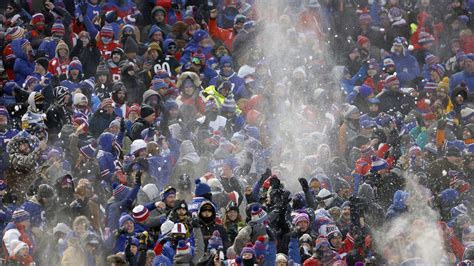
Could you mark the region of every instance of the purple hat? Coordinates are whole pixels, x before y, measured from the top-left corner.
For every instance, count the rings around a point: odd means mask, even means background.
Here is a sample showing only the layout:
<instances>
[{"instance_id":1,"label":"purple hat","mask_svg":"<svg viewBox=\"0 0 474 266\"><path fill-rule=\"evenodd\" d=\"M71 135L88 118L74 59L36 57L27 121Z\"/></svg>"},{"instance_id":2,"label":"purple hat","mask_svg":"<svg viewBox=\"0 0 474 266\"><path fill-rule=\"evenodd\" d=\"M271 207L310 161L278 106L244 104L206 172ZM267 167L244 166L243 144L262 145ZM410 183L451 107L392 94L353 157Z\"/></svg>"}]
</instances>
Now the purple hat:
<instances>
[{"instance_id":1,"label":"purple hat","mask_svg":"<svg viewBox=\"0 0 474 266\"><path fill-rule=\"evenodd\" d=\"M119 220L119 227L122 227L123 226L125 222L129 221L134 222L133 217L128 214L124 213L124 215L123 213Z\"/></svg>"},{"instance_id":2,"label":"purple hat","mask_svg":"<svg viewBox=\"0 0 474 266\"><path fill-rule=\"evenodd\" d=\"M365 84L362 84L359 88L359 93L362 97L366 98L373 93L373 87L372 89L369 85Z\"/></svg>"}]
</instances>

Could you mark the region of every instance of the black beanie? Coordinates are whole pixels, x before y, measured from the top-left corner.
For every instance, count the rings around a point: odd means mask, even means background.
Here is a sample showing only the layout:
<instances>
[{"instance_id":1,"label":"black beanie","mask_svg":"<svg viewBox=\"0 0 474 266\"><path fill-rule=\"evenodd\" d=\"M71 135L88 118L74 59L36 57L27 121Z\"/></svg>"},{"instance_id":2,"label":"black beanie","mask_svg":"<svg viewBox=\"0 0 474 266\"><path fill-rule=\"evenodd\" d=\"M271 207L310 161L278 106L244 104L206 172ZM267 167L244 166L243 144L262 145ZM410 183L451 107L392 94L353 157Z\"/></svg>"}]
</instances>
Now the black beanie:
<instances>
[{"instance_id":1,"label":"black beanie","mask_svg":"<svg viewBox=\"0 0 474 266\"><path fill-rule=\"evenodd\" d=\"M128 37L125 43L124 48L124 52L127 53L137 53L138 51L138 46L134 39L130 37Z\"/></svg>"},{"instance_id":2,"label":"black beanie","mask_svg":"<svg viewBox=\"0 0 474 266\"><path fill-rule=\"evenodd\" d=\"M42 58L38 58L36 61L36 63L40 65L47 71L48 71L48 67L49 63L48 59L44 57L40 57Z\"/></svg>"},{"instance_id":3,"label":"black beanie","mask_svg":"<svg viewBox=\"0 0 474 266\"><path fill-rule=\"evenodd\" d=\"M145 118L150 115L154 113L155 112L153 108L154 107L148 106L150 105L143 104L141 107L141 117L144 118Z\"/></svg>"}]
</instances>

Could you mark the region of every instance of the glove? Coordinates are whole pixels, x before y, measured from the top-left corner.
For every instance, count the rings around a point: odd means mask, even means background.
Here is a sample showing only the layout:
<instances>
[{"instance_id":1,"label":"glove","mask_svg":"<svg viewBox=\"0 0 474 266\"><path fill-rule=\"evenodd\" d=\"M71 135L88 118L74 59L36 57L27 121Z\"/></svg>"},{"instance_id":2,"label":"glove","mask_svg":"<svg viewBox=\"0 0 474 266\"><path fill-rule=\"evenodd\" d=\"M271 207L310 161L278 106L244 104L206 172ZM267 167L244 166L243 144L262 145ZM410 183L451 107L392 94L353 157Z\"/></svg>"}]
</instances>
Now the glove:
<instances>
[{"instance_id":1,"label":"glove","mask_svg":"<svg viewBox=\"0 0 474 266\"><path fill-rule=\"evenodd\" d=\"M273 230L267 225L265 228L266 232L268 236L269 241L275 241L275 234Z\"/></svg>"},{"instance_id":2,"label":"glove","mask_svg":"<svg viewBox=\"0 0 474 266\"><path fill-rule=\"evenodd\" d=\"M126 129L125 124L123 116L120 121L120 132L125 132Z\"/></svg>"},{"instance_id":3,"label":"glove","mask_svg":"<svg viewBox=\"0 0 474 266\"><path fill-rule=\"evenodd\" d=\"M140 171L138 171L135 176L135 184L141 186L142 184L142 172Z\"/></svg>"},{"instance_id":4,"label":"glove","mask_svg":"<svg viewBox=\"0 0 474 266\"><path fill-rule=\"evenodd\" d=\"M121 235L126 233L127 231L122 227L118 229L117 229L114 234L115 237L119 237Z\"/></svg>"},{"instance_id":5,"label":"glove","mask_svg":"<svg viewBox=\"0 0 474 266\"><path fill-rule=\"evenodd\" d=\"M152 139L155 133L155 128L153 125L151 128L150 126L147 134L147 138L151 139L151 137Z\"/></svg>"},{"instance_id":6,"label":"glove","mask_svg":"<svg viewBox=\"0 0 474 266\"><path fill-rule=\"evenodd\" d=\"M197 217L193 217L191 221L191 224L193 228L199 228L200 226L199 219Z\"/></svg>"},{"instance_id":7,"label":"glove","mask_svg":"<svg viewBox=\"0 0 474 266\"><path fill-rule=\"evenodd\" d=\"M80 4L80 10L82 15L85 16L87 13L88 3L86 2L84 2Z\"/></svg>"},{"instance_id":8,"label":"glove","mask_svg":"<svg viewBox=\"0 0 474 266\"><path fill-rule=\"evenodd\" d=\"M308 181L304 178L299 178L298 180L302 188L303 192L307 193L305 192L309 191L309 186Z\"/></svg>"}]
</instances>

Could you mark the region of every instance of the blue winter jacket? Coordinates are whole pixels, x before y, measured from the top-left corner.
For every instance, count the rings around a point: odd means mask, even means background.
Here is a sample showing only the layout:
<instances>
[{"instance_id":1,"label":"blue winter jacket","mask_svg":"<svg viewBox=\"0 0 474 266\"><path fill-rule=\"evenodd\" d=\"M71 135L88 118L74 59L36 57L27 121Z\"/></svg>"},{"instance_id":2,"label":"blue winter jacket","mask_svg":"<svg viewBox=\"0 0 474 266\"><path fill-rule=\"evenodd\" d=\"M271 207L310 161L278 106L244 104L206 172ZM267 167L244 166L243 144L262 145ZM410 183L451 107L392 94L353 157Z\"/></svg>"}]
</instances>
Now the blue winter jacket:
<instances>
[{"instance_id":1,"label":"blue winter jacket","mask_svg":"<svg viewBox=\"0 0 474 266\"><path fill-rule=\"evenodd\" d=\"M399 190L395 192L392 205L388 208L388 210L386 214L386 220L390 220L395 218L399 216L403 213L407 211L406 201L408 197L409 193L402 190Z\"/></svg>"},{"instance_id":2,"label":"blue winter jacket","mask_svg":"<svg viewBox=\"0 0 474 266\"><path fill-rule=\"evenodd\" d=\"M20 86L22 86L27 76L32 74L34 71L34 62L30 62L28 59L28 55L23 51L22 46L26 41L26 39L17 39L11 42L11 44L14 55L15 53L16 59L14 65L15 78L15 82Z\"/></svg>"},{"instance_id":3,"label":"blue winter jacket","mask_svg":"<svg viewBox=\"0 0 474 266\"><path fill-rule=\"evenodd\" d=\"M132 207L132 205L135 200L140 189L140 185L135 185L133 188L122 201L114 201L108 204L107 209L107 226L110 228L111 232L119 228L119 221L120 217L123 212L127 212L130 207Z\"/></svg>"},{"instance_id":4,"label":"blue winter jacket","mask_svg":"<svg viewBox=\"0 0 474 266\"><path fill-rule=\"evenodd\" d=\"M457 86L461 84L461 82L465 82L469 91L469 96L470 96L474 95L474 73L469 73L465 71L461 71L451 76L450 81L450 87L451 91Z\"/></svg>"},{"instance_id":5,"label":"blue winter jacket","mask_svg":"<svg viewBox=\"0 0 474 266\"><path fill-rule=\"evenodd\" d=\"M106 132L100 135L98 142L99 151L97 155L98 165L99 163L99 169L101 173L101 177L110 183L112 177L116 170L116 157L113 151L113 147L115 140L115 135L110 133Z\"/></svg>"},{"instance_id":6,"label":"blue winter jacket","mask_svg":"<svg viewBox=\"0 0 474 266\"><path fill-rule=\"evenodd\" d=\"M400 54L392 53L390 56L395 63L397 76L400 82L400 87L406 86L414 79L421 74L419 65L415 57L407 53L405 54Z\"/></svg>"}]
</instances>

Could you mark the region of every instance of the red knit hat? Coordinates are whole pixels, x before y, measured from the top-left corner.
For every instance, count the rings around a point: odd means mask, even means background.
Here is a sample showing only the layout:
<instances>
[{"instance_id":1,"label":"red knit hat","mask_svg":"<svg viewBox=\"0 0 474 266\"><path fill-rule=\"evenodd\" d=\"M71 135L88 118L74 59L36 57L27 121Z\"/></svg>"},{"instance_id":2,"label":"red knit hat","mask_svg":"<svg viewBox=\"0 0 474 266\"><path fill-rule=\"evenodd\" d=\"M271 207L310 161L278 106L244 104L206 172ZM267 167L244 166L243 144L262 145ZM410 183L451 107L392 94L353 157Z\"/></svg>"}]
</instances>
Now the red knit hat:
<instances>
[{"instance_id":1,"label":"red knit hat","mask_svg":"<svg viewBox=\"0 0 474 266\"><path fill-rule=\"evenodd\" d=\"M128 109L126 113L126 118L128 118L131 112L133 112L137 113L138 116L140 116L140 110L141 110L139 105L138 104L134 104L129 108Z\"/></svg>"},{"instance_id":2,"label":"red knit hat","mask_svg":"<svg viewBox=\"0 0 474 266\"><path fill-rule=\"evenodd\" d=\"M150 214L149 210L145 207L143 205L139 205L135 207L134 207L132 211L132 217L137 221L141 223L145 222L149 216Z\"/></svg>"},{"instance_id":3,"label":"red knit hat","mask_svg":"<svg viewBox=\"0 0 474 266\"><path fill-rule=\"evenodd\" d=\"M41 13L37 13L33 15L31 20L31 24L34 25L35 25L41 22L43 23L45 22L45 18L43 14Z\"/></svg>"}]
</instances>

